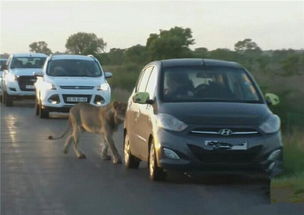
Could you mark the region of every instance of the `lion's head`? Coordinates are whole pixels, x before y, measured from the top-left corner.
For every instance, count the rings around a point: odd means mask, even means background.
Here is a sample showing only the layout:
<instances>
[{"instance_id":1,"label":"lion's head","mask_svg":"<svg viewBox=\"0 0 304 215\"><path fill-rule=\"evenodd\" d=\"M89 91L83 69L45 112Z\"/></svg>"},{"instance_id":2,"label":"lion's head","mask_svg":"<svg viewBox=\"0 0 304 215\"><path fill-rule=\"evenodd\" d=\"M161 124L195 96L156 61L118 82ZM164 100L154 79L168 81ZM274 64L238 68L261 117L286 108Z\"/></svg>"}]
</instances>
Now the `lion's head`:
<instances>
[{"instance_id":1,"label":"lion's head","mask_svg":"<svg viewBox=\"0 0 304 215\"><path fill-rule=\"evenodd\" d=\"M123 102L114 101L112 104L112 107L114 111L113 110L114 114L114 117L116 121L120 122L124 121L127 107L127 104Z\"/></svg>"}]
</instances>

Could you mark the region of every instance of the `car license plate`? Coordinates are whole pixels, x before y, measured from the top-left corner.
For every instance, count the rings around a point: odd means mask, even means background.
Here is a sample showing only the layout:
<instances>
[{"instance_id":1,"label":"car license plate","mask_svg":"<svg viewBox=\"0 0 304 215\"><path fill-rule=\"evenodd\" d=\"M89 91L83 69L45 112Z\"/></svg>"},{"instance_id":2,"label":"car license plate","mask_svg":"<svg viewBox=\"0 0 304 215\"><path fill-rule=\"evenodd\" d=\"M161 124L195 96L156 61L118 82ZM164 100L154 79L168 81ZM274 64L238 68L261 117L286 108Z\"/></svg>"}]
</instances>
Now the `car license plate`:
<instances>
[{"instance_id":1,"label":"car license plate","mask_svg":"<svg viewBox=\"0 0 304 215\"><path fill-rule=\"evenodd\" d=\"M28 89L34 89L34 85L26 85L25 88Z\"/></svg>"},{"instance_id":2,"label":"car license plate","mask_svg":"<svg viewBox=\"0 0 304 215\"><path fill-rule=\"evenodd\" d=\"M223 142L212 140L205 140L205 146L210 147L212 147L209 149L219 149L236 150L247 150L248 146L247 142L246 141L242 143L237 143L239 144L233 143L234 144L230 143Z\"/></svg>"},{"instance_id":3,"label":"car license plate","mask_svg":"<svg viewBox=\"0 0 304 215\"><path fill-rule=\"evenodd\" d=\"M247 150L247 142L243 142L243 143L232 145L231 150Z\"/></svg>"},{"instance_id":4,"label":"car license plate","mask_svg":"<svg viewBox=\"0 0 304 215\"><path fill-rule=\"evenodd\" d=\"M86 97L67 97L67 102L87 102L88 100L88 98Z\"/></svg>"}]
</instances>

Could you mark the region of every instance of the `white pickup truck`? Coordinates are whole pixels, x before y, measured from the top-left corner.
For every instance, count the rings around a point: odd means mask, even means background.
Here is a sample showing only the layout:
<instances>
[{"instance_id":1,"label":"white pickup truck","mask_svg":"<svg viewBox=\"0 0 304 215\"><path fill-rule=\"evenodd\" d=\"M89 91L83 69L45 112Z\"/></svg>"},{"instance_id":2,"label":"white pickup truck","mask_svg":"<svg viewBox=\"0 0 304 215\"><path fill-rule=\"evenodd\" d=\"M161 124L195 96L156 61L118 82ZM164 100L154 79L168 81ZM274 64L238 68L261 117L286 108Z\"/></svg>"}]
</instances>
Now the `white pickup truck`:
<instances>
[{"instance_id":1,"label":"white pickup truck","mask_svg":"<svg viewBox=\"0 0 304 215\"><path fill-rule=\"evenodd\" d=\"M34 83L36 82L36 78L34 75L35 72L41 71L45 61L48 55L37 53L26 53L24 54L13 54L8 58L7 63L4 67L4 70L2 75L1 88L3 92L2 99L3 103L7 106L12 106L14 100L25 98L35 98L35 92Z\"/></svg>"}]
</instances>

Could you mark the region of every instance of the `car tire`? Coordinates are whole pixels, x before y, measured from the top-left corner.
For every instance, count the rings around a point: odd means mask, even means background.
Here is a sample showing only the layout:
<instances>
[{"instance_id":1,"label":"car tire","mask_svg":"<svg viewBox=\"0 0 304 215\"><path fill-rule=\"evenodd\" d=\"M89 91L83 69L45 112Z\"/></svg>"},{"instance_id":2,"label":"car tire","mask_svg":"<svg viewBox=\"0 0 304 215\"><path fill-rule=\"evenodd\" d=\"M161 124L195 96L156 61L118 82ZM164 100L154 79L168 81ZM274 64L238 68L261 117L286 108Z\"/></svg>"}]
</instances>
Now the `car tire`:
<instances>
[{"instance_id":1,"label":"car tire","mask_svg":"<svg viewBox=\"0 0 304 215\"><path fill-rule=\"evenodd\" d=\"M38 105L39 115L40 118L43 119L48 119L49 117L49 111L46 109L42 109L41 105Z\"/></svg>"},{"instance_id":2,"label":"car tire","mask_svg":"<svg viewBox=\"0 0 304 215\"><path fill-rule=\"evenodd\" d=\"M265 195L267 202L268 203L270 204L271 202L271 178L268 176L264 176L263 180L262 181L263 187L263 191Z\"/></svg>"},{"instance_id":3,"label":"car tire","mask_svg":"<svg viewBox=\"0 0 304 215\"><path fill-rule=\"evenodd\" d=\"M37 99L35 102L35 115L38 116L39 114L39 105Z\"/></svg>"},{"instance_id":4,"label":"car tire","mask_svg":"<svg viewBox=\"0 0 304 215\"><path fill-rule=\"evenodd\" d=\"M151 145L150 143L149 158L148 168L149 170L149 178L153 181L162 181L166 179L166 174L162 168L160 167L158 167L157 160L154 143L153 144L153 139Z\"/></svg>"},{"instance_id":5,"label":"car tire","mask_svg":"<svg viewBox=\"0 0 304 215\"><path fill-rule=\"evenodd\" d=\"M3 98L2 96L3 104L8 107L13 106L13 99L9 94L8 96L7 92L3 92Z\"/></svg>"},{"instance_id":6,"label":"car tire","mask_svg":"<svg viewBox=\"0 0 304 215\"><path fill-rule=\"evenodd\" d=\"M135 169L139 167L140 161L140 160L133 155L131 153L130 147L130 143L129 139L128 134L126 134L124 140L124 163L126 167L127 168L131 169Z\"/></svg>"}]
</instances>

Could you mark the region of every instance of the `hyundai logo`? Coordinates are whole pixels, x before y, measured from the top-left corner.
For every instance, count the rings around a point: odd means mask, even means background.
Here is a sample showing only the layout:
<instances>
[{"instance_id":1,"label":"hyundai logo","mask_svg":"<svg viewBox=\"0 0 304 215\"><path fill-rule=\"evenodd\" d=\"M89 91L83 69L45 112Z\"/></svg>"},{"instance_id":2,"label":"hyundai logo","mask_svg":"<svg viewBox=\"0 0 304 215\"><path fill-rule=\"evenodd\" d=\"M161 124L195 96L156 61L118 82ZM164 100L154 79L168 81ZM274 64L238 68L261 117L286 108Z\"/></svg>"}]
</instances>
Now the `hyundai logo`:
<instances>
[{"instance_id":1,"label":"hyundai logo","mask_svg":"<svg viewBox=\"0 0 304 215\"><path fill-rule=\"evenodd\" d=\"M230 136L232 134L232 130L228 129L222 129L218 131L218 135L219 134L223 136Z\"/></svg>"}]
</instances>

